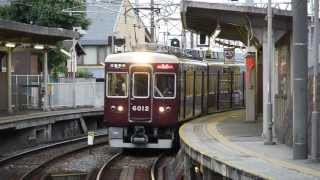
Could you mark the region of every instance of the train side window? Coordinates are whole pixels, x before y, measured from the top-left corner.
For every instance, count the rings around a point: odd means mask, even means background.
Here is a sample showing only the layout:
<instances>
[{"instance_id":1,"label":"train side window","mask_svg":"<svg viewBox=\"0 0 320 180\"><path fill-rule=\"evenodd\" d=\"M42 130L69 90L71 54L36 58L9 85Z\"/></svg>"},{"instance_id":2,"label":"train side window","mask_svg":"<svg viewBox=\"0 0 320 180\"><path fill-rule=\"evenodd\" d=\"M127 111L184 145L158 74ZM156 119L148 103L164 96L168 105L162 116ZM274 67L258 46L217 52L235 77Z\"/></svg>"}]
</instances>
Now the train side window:
<instances>
[{"instance_id":1,"label":"train side window","mask_svg":"<svg viewBox=\"0 0 320 180\"><path fill-rule=\"evenodd\" d=\"M139 72L137 73L133 73L133 97L138 98L148 98L149 96L149 84L150 80L149 73Z\"/></svg>"},{"instance_id":2,"label":"train side window","mask_svg":"<svg viewBox=\"0 0 320 180\"><path fill-rule=\"evenodd\" d=\"M202 81L202 72L196 72L195 83L195 95L197 96L201 96L202 86L201 87Z\"/></svg>"},{"instance_id":3,"label":"train side window","mask_svg":"<svg viewBox=\"0 0 320 180\"><path fill-rule=\"evenodd\" d=\"M186 92L186 96L188 97L193 96L193 90L194 92L193 85L194 75L193 71L187 71L186 78L186 89L187 87Z\"/></svg>"},{"instance_id":4,"label":"train side window","mask_svg":"<svg viewBox=\"0 0 320 180\"><path fill-rule=\"evenodd\" d=\"M128 84L128 73L117 73L113 72L115 73L107 73L107 88L106 86L107 92L106 91L107 97L114 97L118 98L120 97L124 98L128 96L128 88L127 90Z\"/></svg>"},{"instance_id":5,"label":"train side window","mask_svg":"<svg viewBox=\"0 0 320 180\"><path fill-rule=\"evenodd\" d=\"M176 75L173 73L155 73L154 78L154 97L157 98L175 98L176 94Z\"/></svg>"}]
</instances>

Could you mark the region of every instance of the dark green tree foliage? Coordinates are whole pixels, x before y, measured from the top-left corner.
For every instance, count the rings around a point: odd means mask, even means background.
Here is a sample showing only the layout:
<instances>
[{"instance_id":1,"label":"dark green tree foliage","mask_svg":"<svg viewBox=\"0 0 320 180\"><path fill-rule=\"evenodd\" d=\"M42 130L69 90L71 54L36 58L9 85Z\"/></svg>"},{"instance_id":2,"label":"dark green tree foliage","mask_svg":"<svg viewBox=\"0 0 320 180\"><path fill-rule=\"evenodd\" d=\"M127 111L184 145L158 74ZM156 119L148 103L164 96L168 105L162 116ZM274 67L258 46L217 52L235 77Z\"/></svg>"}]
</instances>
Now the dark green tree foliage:
<instances>
[{"instance_id":1,"label":"dark green tree foliage","mask_svg":"<svg viewBox=\"0 0 320 180\"><path fill-rule=\"evenodd\" d=\"M9 6L1 7L0 16L5 19L12 20L25 23L51 27L58 27L68 29L72 29L72 27L80 26L85 29L88 27L89 23L88 19L85 18L85 13L71 14L72 13L63 12L63 10L68 10L85 11L85 0L13 0Z\"/></svg>"},{"instance_id":2,"label":"dark green tree foliage","mask_svg":"<svg viewBox=\"0 0 320 180\"><path fill-rule=\"evenodd\" d=\"M29 24L33 24L43 26L70 29L70 30L74 27L81 27L86 30L89 24L89 20L85 17L85 13L80 13L74 14L63 12L63 10L68 10L85 11L85 0L12 0L10 5L0 7L0 18L10 20L16 21ZM61 67L66 65L67 57L60 52L61 44L58 44L56 49L51 49L49 52L49 68L53 71L59 71L59 72L66 69Z\"/></svg>"}]
</instances>

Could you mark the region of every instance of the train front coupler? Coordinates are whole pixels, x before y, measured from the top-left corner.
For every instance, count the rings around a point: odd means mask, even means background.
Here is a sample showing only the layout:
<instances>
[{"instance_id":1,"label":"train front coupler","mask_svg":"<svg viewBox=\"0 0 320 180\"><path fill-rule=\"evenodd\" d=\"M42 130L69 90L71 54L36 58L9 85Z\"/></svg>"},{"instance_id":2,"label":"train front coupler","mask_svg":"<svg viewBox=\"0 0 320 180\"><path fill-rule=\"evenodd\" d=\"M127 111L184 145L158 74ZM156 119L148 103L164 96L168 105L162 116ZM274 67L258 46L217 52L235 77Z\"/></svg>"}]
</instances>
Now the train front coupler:
<instances>
[{"instance_id":1,"label":"train front coupler","mask_svg":"<svg viewBox=\"0 0 320 180\"><path fill-rule=\"evenodd\" d=\"M131 143L136 144L147 144L149 141L149 139L147 135L146 134L145 127L143 126L135 126L134 128L134 132L132 136L131 137Z\"/></svg>"}]
</instances>

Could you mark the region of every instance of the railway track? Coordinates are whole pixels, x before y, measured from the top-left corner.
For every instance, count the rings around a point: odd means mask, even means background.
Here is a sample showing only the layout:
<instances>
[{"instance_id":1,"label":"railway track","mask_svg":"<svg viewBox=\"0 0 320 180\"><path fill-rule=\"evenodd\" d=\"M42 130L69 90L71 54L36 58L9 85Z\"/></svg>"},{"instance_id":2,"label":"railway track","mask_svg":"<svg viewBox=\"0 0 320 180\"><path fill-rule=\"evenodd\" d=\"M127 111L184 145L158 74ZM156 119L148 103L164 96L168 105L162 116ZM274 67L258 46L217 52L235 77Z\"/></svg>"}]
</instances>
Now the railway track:
<instances>
[{"instance_id":1,"label":"railway track","mask_svg":"<svg viewBox=\"0 0 320 180\"><path fill-rule=\"evenodd\" d=\"M161 160L164 156L164 154L143 155L135 156L121 152L112 157L102 166L97 175L96 180L157 180L157 168Z\"/></svg>"},{"instance_id":2,"label":"railway track","mask_svg":"<svg viewBox=\"0 0 320 180\"><path fill-rule=\"evenodd\" d=\"M43 180L47 174L46 173L42 173L42 171L48 167L50 167L50 164L63 158L69 156L73 155L72 154L87 150L91 148L94 148L98 146L105 145L108 143L106 142L100 142L90 146L86 146L82 147L69 151L65 153L49 159L38 166L36 168L32 169L23 175L19 180Z\"/></svg>"},{"instance_id":3,"label":"railway track","mask_svg":"<svg viewBox=\"0 0 320 180\"><path fill-rule=\"evenodd\" d=\"M77 143L82 141L86 141L87 140L87 136L83 136L85 137L74 138L76 139L67 140L59 142L41 146L42 147L38 147L34 148L24 151L14 154L10 155L7 157L0 159L0 166L15 160L18 159L22 158L28 155L29 155L43 151L53 148L54 148L66 145L67 144ZM105 137L107 136L106 132L104 132L102 131L95 135L95 138Z\"/></svg>"},{"instance_id":4,"label":"railway track","mask_svg":"<svg viewBox=\"0 0 320 180\"><path fill-rule=\"evenodd\" d=\"M34 179L35 175L49 164L54 161L60 158L71 154L88 148L87 142L87 137L82 137L74 139L60 142L35 148L29 150L14 154L5 158L0 159L0 172L1 176L3 176L7 179L21 180ZM96 135L95 146L105 144L107 143L107 135L103 132Z\"/></svg>"}]
</instances>

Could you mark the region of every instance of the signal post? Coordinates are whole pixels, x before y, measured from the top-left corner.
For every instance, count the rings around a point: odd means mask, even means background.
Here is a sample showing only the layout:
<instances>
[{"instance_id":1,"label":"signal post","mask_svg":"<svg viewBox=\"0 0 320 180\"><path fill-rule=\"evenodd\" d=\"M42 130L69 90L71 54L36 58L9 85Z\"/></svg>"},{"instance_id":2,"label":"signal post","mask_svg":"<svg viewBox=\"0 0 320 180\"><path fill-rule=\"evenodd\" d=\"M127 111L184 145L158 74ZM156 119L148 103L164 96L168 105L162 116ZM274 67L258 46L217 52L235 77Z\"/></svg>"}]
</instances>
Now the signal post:
<instances>
[{"instance_id":1,"label":"signal post","mask_svg":"<svg viewBox=\"0 0 320 180\"><path fill-rule=\"evenodd\" d=\"M257 52L255 48L253 47L248 47L248 50L246 60L246 71L245 82L246 90L245 95L246 109L246 121L251 122L255 121L256 119L256 112L257 102L256 98L257 86L257 59Z\"/></svg>"}]
</instances>

